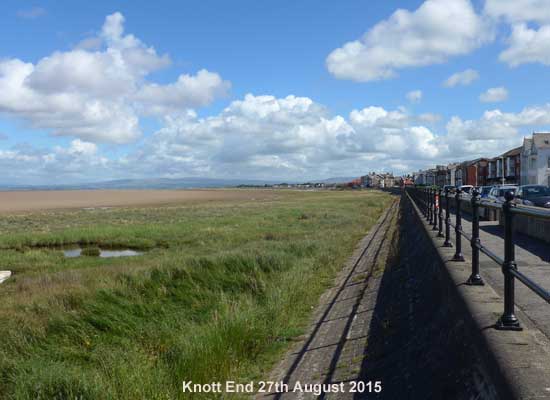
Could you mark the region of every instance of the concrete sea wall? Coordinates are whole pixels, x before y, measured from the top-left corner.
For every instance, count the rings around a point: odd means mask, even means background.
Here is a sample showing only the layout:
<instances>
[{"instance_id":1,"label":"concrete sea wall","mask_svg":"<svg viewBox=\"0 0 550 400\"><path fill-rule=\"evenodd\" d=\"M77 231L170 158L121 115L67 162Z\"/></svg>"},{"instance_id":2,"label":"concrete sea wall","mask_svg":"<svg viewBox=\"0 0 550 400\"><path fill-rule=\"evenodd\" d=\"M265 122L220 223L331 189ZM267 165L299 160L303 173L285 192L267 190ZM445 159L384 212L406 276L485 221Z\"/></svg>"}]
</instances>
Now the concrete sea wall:
<instances>
[{"instance_id":1,"label":"concrete sea wall","mask_svg":"<svg viewBox=\"0 0 550 400\"><path fill-rule=\"evenodd\" d=\"M403 223L401 242L408 242L409 249L401 248L400 257L412 257L411 262L415 263L416 279L429 282L426 287L435 293L430 300L435 304L423 305L429 313L436 313L440 330L439 335L431 339L434 346L439 347L443 344L441 337L447 338L446 350L440 347L440 351L448 352L449 358L455 369L468 371L462 379L466 382L458 392L444 398L497 399L550 399L550 341L538 330L527 324L522 332L499 331L494 329L494 324L503 311L503 300L491 286L469 286L465 284L470 274L471 263L468 259L464 262L451 262L454 249L442 247L443 240L436 238L437 232L432 230L409 197L405 194L403 200L403 213L409 219ZM460 363L454 354L463 354L464 359ZM436 396L428 396L425 398L439 398Z\"/></svg>"}]
</instances>

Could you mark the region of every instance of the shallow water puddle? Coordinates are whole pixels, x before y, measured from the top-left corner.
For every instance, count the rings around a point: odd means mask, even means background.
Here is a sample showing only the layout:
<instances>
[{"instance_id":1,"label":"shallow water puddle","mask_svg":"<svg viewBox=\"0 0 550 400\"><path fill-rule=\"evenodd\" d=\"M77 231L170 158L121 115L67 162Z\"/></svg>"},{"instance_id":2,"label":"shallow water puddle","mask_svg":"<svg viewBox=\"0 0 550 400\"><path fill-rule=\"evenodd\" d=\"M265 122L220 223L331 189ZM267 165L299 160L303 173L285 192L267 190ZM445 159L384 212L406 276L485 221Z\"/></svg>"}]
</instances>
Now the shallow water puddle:
<instances>
[{"instance_id":1,"label":"shallow water puddle","mask_svg":"<svg viewBox=\"0 0 550 400\"><path fill-rule=\"evenodd\" d=\"M99 249L100 251L99 258L126 257L135 256L143 254L142 252L134 251L136 250L126 249L115 250L109 249ZM83 249L81 248L72 248L63 250L64 256L68 258L73 258L80 257Z\"/></svg>"}]
</instances>

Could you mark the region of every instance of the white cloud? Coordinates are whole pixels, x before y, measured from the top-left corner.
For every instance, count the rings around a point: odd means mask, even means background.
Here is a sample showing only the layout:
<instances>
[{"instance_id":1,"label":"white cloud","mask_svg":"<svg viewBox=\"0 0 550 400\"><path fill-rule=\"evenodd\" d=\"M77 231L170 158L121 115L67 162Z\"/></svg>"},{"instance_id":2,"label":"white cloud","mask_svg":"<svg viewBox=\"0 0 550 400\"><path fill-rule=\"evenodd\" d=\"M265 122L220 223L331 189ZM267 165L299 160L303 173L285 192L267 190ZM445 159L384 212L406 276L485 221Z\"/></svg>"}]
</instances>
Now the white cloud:
<instances>
[{"instance_id":1,"label":"white cloud","mask_svg":"<svg viewBox=\"0 0 550 400\"><path fill-rule=\"evenodd\" d=\"M418 120L424 123L435 123L441 120L441 115L432 113L423 113L418 116Z\"/></svg>"},{"instance_id":2,"label":"white cloud","mask_svg":"<svg viewBox=\"0 0 550 400\"><path fill-rule=\"evenodd\" d=\"M508 99L508 91L506 88L502 87L494 87L496 88L491 88L486 91L479 96L480 101L489 103L496 102L500 102L504 101Z\"/></svg>"},{"instance_id":3,"label":"white cloud","mask_svg":"<svg viewBox=\"0 0 550 400\"><path fill-rule=\"evenodd\" d=\"M46 10L44 8L35 6L27 9L23 9L18 11L17 14L18 17L28 19L35 19L42 16L46 14Z\"/></svg>"},{"instance_id":4,"label":"white cloud","mask_svg":"<svg viewBox=\"0 0 550 400\"><path fill-rule=\"evenodd\" d=\"M479 78L479 73L475 70L471 69L467 69L457 73L452 74L443 84L444 87L452 88L458 85L466 86L470 84Z\"/></svg>"},{"instance_id":5,"label":"white cloud","mask_svg":"<svg viewBox=\"0 0 550 400\"><path fill-rule=\"evenodd\" d=\"M445 62L448 58L469 53L493 38L493 33L489 23L476 14L469 0L427 0L418 9L413 12L402 9L395 11L388 19L378 23L359 39L348 43L330 53L326 61L328 70L337 78L366 82L394 77L397 70L402 68L423 66Z\"/></svg>"},{"instance_id":6,"label":"white cloud","mask_svg":"<svg viewBox=\"0 0 550 400\"><path fill-rule=\"evenodd\" d=\"M403 160L432 159L439 156L444 149L438 145L435 134L426 127L416 124L415 118L400 111L388 111L380 107L368 107L361 110L353 110L350 114L350 122L355 131L353 138L353 145L358 152L367 153L377 153L387 158L396 158Z\"/></svg>"},{"instance_id":7,"label":"white cloud","mask_svg":"<svg viewBox=\"0 0 550 400\"><path fill-rule=\"evenodd\" d=\"M160 85L154 83L143 85L136 94L135 99L141 104L143 113L156 114L167 114L180 111L184 108L189 107L204 106L211 103L214 99L225 95L230 87L229 83L225 81L217 74L204 69L199 71L195 76L187 75L180 75L178 79L175 83L164 85Z\"/></svg>"},{"instance_id":8,"label":"white cloud","mask_svg":"<svg viewBox=\"0 0 550 400\"><path fill-rule=\"evenodd\" d=\"M550 65L550 25L544 25L537 30L529 28L526 24L517 24L513 26L511 37L508 39L509 47L499 54L499 59L513 67L523 64L537 62L546 65Z\"/></svg>"},{"instance_id":9,"label":"white cloud","mask_svg":"<svg viewBox=\"0 0 550 400\"><path fill-rule=\"evenodd\" d=\"M266 95L247 95L242 99L233 101L219 114L201 118L192 110L163 116L164 126L135 149L122 156L109 158L101 155L101 148L94 143L75 138L68 146L57 146L52 149L38 149L23 145L7 150L0 150L0 167L10 179L23 181L36 180L46 181L51 176L68 181L108 179L123 177L175 177L194 176L298 180L331 176L347 176L381 169L401 172L440 163L495 155L520 144L525 129L550 125L550 104L528 107L517 113L506 113L497 109L487 111L478 119L464 120L457 116L451 118L443 129L434 124L442 117L435 114L412 115L404 108L393 110L373 106L352 110L348 116L331 115L325 107L309 98L290 95L282 98Z\"/></svg>"},{"instance_id":10,"label":"white cloud","mask_svg":"<svg viewBox=\"0 0 550 400\"><path fill-rule=\"evenodd\" d=\"M499 56L500 61L507 63L510 67L516 67L522 64L531 63L540 63L546 65L550 65L550 4L548 0L486 0L484 11L491 18L502 21L511 25L511 32L509 37L507 38L508 48L501 52Z\"/></svg>"},{"instance_id":11,"label":"white cloud","mask_svg":"<svg viewBox=\"0 0 550 400\"><path fill-rule=\"evenodd\" d=\"M86 156L94 156L97 152L97 145L93 143L85 142L78 139L72 141L70 147L66 150L58 147L58 152L68 154Z\"/></svg>"},{"instance_id":12,"label":"white cloud","mask_svg":"<svg viewBox=\"0 0 550 400\"><path fill-rule=\"evenodd\" d=\"M231 170L245 171L258 174L276 163L278 172L296 173L302 170L307 164L336 157L342 152L341 143L352 129L342 117L329 117L325 109L308 98L291 96L276 98L272 96L256 96L249 94L242 100L234 101L218 115L200 119L193 114L175 118L166 118L165 127L156 133L146 146L148 150L141 155L158 170L169 168L172 172L185 170L196 173L214 170L221 175Z\"/></svg>"},{"instance_id":13,"label":"white cloud","mask_svg":"<svg viewBox=\"0 0 550 400\"><path fill-rule=\"evenodd\" d=\"M406 94L406 98L410 101L408 102L414 103L418 102L422 99L423 95L423 94L421 90L413 90L415 91L411 91Z\"/></svg>"},{"instance_id":14,"label":"white cloud","mask_svg":"<svg viewBox=\"0 0 550 400\"><path fill-rule=\"evenodd\" d=\"M387 110L381 107L369 107L352 111L347 118L339 115L331 116L323 106L306 97L289 96L282 98L267 95L257 96L249 94L242 99L231 102L220 114L201 119L194 113L166 118L164 127L147 140L143 147L137 152L127 156L121 166L135 175L160 176L202 176L301 179L363 172L371 168L379 169L383 166L413 164L419 160L434 160L446 152L446 144L439 141L436 134L421 123L438 119L434 114L418 116L410 115L403 110Z\"/></svg>"},{"instance_id":15,"label":"white cloud","mask_svg":"<svg viewBox=\"0 0 550 400\"><path fill-rule=\"evenodd\" d=\"M546 23L550 22L550 5L548 0L486 0L484 10L486 14L494 18L501 18L509 22L516 23L514 22L535 21L541 23Z\"/></svg>"},{"instance_id":16,"label":"white cloud","mask_svg":"<svg viewBox=\"0 0 550 400\"><path fill-rule=\"evenodd\" d=\"M478 156L493 156L520 145L526 130L531 128L548 126L550 122L550 104L527 107L517 113L505 113L497 109L485 112L479 120L463 120L456 116L450 119L446 127L446 140L453 156L460 157L474 158Z\"/></svg>"},{"instance_id":17,"label":"white cloud","mask_svg":"<svg viewBox=\"0 0 550 400\"><path fill-rule=\"evenodd\" d=\"M159 55L153 47L148 47L132 34L124 34L124 18L119 12L108 16L95 43L81 44L71 51L53 53L34 64L15 59L0 60L0 112L22 119L36 128L48 130L55 135L76 137L86 141L120 143L132 142L140 136L139 117L143 114L161 114L185 112L186 108L202 106L225 94L230 85L217 74L203 69L195 75L182 74L175 83L162 85L147 81L147 77L153 72L170 65L170 58L166 55ZM99 39L103 49L92 51L90 47L96 47Z\"/></svg>"},{"instance_id":18,"label":"white cloud","mask_svg":"<svg viewBox=\"0 0 550 400\"><path fill-rule=\"evenodd\" d=\"M20 184L51 184L87 181L113 175L114 162L105 157L98 154L98 147L94 144L75 139L68 147L56 146L52 149L41 149L25 144L20 144L8 150L0 150L0 168L5 171L9 171L1 183ZM51 181L54 176L56 181Z\"/></svg>"}]
</instances>

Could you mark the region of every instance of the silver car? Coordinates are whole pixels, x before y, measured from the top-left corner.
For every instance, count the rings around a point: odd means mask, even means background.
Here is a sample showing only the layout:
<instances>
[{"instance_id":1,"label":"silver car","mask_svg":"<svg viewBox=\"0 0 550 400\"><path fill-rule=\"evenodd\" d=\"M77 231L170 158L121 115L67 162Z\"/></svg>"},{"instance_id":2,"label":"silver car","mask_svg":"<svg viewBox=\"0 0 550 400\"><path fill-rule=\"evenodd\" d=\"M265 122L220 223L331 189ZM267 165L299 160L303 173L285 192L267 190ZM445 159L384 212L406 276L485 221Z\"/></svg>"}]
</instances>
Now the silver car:
<instances>
[{"instance_id":1,"label":"silver car","mask_svg":"<svg viewBox=\"0 0 550 400\"><path fill-rule=\"evenodd\" d=\"M504 196L506 192L510 192L510 191L515 195L518 189L518 185L501 185L499 186L493 186L491 190L487 196L487 200L492 201L498 203L503 203L506 201L505 200Z\"/></svg>"}]
</instances>

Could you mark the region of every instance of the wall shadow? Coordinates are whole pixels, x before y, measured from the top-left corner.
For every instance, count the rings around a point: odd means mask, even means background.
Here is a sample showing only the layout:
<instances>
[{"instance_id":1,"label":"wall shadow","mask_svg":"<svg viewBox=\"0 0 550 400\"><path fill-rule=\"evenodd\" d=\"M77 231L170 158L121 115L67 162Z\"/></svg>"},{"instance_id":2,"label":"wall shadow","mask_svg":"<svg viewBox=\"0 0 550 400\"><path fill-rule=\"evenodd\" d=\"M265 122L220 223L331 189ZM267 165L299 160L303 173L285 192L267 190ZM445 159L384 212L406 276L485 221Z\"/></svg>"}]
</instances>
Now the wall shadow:
<instances>
[{"instance_id":1,"label":"wall shadow","mask_svg":"<svg viewBox=\"0 0 550 400\"><path fill-rule=\"evenodd\" d=\"M400 230L394 256L390 258L383 274L369 331L368 341L361 367L360 379L364 381L382 381L382 393L371 393L355 394L355 399L488 399L496 398L495 388L485 372L466 323L464 310L450 301L450 290L448 280L442 272L443 266L435 248L428 244L424 227L420 224L409 201L405 199L401 202Z\"/></svg>"}]
</instances>

